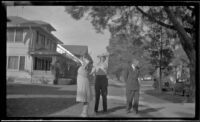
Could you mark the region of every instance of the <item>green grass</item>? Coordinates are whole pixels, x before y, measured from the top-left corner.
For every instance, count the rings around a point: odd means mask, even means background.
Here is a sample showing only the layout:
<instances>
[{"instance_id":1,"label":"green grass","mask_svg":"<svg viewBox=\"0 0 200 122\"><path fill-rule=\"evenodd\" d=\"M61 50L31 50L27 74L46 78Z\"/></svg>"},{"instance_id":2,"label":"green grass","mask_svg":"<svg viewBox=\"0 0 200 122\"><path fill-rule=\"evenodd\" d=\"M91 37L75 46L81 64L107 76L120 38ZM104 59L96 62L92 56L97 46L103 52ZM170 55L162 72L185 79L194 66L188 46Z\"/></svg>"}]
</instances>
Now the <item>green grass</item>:
<instances>
[{"instance_id":1,"label":"green grass","mask_svg":"<svg viewBox=\"0 0 200 122\"><path fill-rule=\"evenodd\" d=\"M76 95L76 89L73 90L75 91L62 91L58 90L61 89L57 87L43 86L36 85L20 84L8 84L7 87L6 91L8 91L5 93L10 94L27 94L31 95L29 94L34 95Z\"/></svg>"},{"instance_id":2,"label":"green grass","mask_svg":"<svg viewBox=\"0 0 200 122\"><path fill-rule=\"evenodd\" d=\"M166 92L158 93L158 91L154 90L148 90L144 92L148 95L150 95L156 97L160 99L161 99L174 103L181 103L185 101L185 97L177 94L178 95L172 95L172 93L170 92Z\"/></svg>"},{"instance_id":3,"label":"green grass","mask_svg":"<svg viewBox=\"0 0 200 122\"><path fill-rule=\"evenodd\" d=\"M76 90L75 88L74 91L68 91L66 90L60 91L58 87L42 86L37 85L17 84L8 84L7 87L7 95L22 95L20 94L27 95L67 95L73 95L73 96L65 98L59 98L59 96L55 98L49 97L37 98L10 98L6 100L6 103L7 117L45 117L49 115L47 114L51 114L68 108L69 107L74 105L77 104L75 100Z\"/></svg>"},{"instance_id":4,"label":"green grass","mask_svg":"<svg viewBox=\"0 0 200 122\"><path fill-rule=\"evenodd\" d=\"M49 114L66 109L67 108L76 104L75 98L20 98L18 99L7 99L7 104L6 109L7 107L7 117L44 117L48 115Z\"/></svg>"}]
</instances>

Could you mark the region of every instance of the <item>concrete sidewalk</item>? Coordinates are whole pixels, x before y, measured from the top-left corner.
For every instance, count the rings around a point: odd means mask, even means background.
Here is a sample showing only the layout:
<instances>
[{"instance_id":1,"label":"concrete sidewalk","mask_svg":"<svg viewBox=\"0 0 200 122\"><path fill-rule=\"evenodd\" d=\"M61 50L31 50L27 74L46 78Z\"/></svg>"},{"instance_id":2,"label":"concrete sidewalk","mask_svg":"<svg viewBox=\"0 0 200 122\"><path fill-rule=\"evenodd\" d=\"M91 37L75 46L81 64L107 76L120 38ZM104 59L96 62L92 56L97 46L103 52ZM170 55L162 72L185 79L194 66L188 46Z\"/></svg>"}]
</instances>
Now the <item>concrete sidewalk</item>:
<instances>
[{"instance_id":1,"label":"concrete sidewalk","mask_svg":"<svg viewBox=\"0 0 200 122\"><path fill-rule=\"evenodd\" d=\"M89 117L131 117L142 118L147 117L152 118L156 117L160 118L163 117L168 118L166 117L189 118L194 117L195 113L195 104L193 103L171 103L167 101L145 94L143 90L141 90L140 97L139 109L139 113L137 115L133 113L131 113L127 114L125 110L126 106L125 89L121 84L117 87L112 85L108 87L108 98L107 96L108 111L109 112L105 113L100 112L99 114L95 115L93 111L94 107L94 98L91 102L89 106ZM51 114L47 116L54 117L80 117L80 116L82 109L82 105L80 104L76 104L64 110L56 112L52 114ZM100 99L99 107L99 111L102 111L102 100ZM148 102L147 99L151 100L149 101L155 101L153 102ZM94 87L93 89L93 94L94 92Z\"/></svg>"}]
</instances>

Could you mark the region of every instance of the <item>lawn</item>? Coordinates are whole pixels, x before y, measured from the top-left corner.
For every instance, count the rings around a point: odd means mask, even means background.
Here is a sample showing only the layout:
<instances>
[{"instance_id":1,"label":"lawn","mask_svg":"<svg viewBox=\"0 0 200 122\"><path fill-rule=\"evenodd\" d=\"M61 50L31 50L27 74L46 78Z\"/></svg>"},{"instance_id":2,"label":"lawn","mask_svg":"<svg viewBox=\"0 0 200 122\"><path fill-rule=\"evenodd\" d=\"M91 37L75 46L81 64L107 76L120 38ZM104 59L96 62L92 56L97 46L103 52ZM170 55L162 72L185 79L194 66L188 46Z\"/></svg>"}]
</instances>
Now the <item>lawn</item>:
<instances>
[{"instance_id":1,"label":"lawn","mask_svg":"<svg viewBox=\"0 0 200 122\"><path fill-rule=\"evenodd\" d=\"M43 86L36 85L22 84L8 84L7 86L6 93L10 95L10 94L14 95L15 94L22 94L37 95L76 95L76 90L75 92L76 88L74 91L65 91L67 90L63 91L59 90L60 89L59 87Z\"/></svg>"},{"instance_id":2,"label":"lawn","mask_svg":"<svg viewBox=\"0 0 200 122\"><path fill-rule=\"evenodd\" d=\"M37 97L31 98L32 97L16 98L10 98L6 100L6 103L7 117L44 117L49 115L47 114L52 114L52 113L60 111L66 109L71 106L75 105L76 103L75 99L76 91L70 91L68 90L60 91L58 87L42 86L37 85L13 84L8 84L7 87L6 92L7 90L7 95L35 95L35 96L39 95L43 95L45 96L41 98ZM61 97L59 98L59 95L69 95L72 97L67 97L65 98ZM54 95L52 96L58 95L58 97L53 98L51 97L47 97L50 95Z\"/></svg>"},{"instance_id":3,"label":"lawn","mask_svg":"<svg viewBox=\"0 0 200 122\"><path fill-rule=\"evenodd\" d=\"M166 92L158 93L158 91L154 90L147 90L146 89L145 94L153 96L158 98L161 99L174 103L181 103L185 102L185 97L180 95L172 95L172 93L170 92Z\"/></svg>"}]
</instances>

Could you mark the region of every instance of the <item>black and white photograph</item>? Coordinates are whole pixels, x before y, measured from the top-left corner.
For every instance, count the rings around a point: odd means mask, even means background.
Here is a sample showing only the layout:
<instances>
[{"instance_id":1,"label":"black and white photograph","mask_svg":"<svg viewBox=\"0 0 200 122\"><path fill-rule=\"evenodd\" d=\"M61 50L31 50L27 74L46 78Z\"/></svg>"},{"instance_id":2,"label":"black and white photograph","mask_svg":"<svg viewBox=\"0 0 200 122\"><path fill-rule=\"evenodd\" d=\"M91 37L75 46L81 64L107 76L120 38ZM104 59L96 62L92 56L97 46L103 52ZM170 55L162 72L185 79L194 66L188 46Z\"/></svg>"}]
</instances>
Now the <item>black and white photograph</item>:
<instances>
[{"instance_id":1,"label":"black and white photograph","mask_svg":"<svg viewBox=\"0 0 200 122\"><path fill-rule=\"evenodd\" d=\"M151 4L150 2L142 4L114 4L108 2L108 5L75 4L71 5L67 2L47 4L49 2L13 1L2 1L6 13L5 22L5 37L6 49L6 78L4 91L6 100L5 113L7 119L49 119L66 120L70 119L87 120L103 119L107 120L119 118L121 120L149 120L154 121L159 119L164 120L194 120L199 119L199 76L197 63L199 56L198 52L199 44L199 24L200 4L193 2L182 2Z\"/></svg>"}]
</instances>

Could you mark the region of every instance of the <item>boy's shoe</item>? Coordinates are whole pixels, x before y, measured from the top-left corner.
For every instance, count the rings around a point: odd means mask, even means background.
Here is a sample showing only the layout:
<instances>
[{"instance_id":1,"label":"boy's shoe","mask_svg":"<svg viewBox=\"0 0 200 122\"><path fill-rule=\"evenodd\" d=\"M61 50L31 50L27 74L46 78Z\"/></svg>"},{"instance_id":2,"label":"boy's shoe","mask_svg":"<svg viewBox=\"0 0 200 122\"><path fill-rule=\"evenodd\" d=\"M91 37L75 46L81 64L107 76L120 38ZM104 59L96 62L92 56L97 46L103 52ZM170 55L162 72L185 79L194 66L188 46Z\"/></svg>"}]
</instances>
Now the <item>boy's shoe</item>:
<instances>
[{"instance_id":1,"label":"boy's shoe","mask_svg":"<svg viewBox=\"0 0 200 122\"><path fill-rule=\"evenodd\" d=\"M133 112L136 114L138 114L138 110L133 109Z\"/></svg>"},{"instance_id":2,"label":"boy's shoe","mask_svg":"<svg viewBox=\"0 0 200 122\"><path fill-rule=\"evenodd\" d=\"M130 110L126 110L127 115L128 113L132 113L131 112Z\"/></svg>"}]
</instances>

